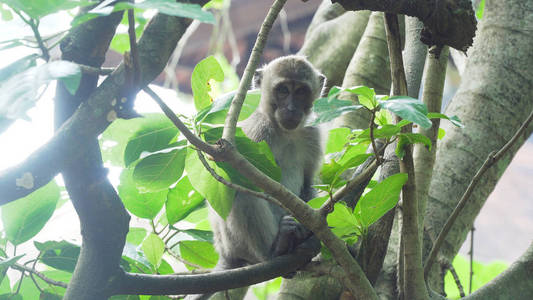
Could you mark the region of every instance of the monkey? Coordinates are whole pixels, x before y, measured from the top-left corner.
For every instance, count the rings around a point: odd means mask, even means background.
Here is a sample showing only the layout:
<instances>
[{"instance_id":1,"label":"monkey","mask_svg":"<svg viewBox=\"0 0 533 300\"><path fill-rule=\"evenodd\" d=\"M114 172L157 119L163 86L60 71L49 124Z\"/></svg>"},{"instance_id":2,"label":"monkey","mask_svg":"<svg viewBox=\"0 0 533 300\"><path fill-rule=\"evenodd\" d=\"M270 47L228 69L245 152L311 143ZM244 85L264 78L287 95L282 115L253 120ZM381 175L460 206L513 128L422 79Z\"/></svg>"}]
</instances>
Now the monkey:
<instances>
[{"instance_id":1,"label":"monkey","mask_svg":"<svg viewBox=\"0 0 533 300\"><path fill-rule=\"evenodd\" d=\"M311 112L313 102L322 95L325 84L325 77L302 56L291 55L275 59L261 69L254 71L253 86L261 90L261 99L257 109L250 117L239 124L247 136L255 142L266 141L272 152L276 162L281 169L281 184L300 197L306 202L312 198L314 191L311 185L321 162L322 152L318 127L306 126L306 121ZM302 243L311 237L320 245L310 231L300 224L284 209L274 204L247 194L237 192L229 215L224 221L213 209L209 208L209 218L214 233L215 247L219 255L219 261L214 270L226 270L266 261L273 257L289 253ZM191 295L186 299L207 299L210 295Z\"/></svg>"}]
</instances>

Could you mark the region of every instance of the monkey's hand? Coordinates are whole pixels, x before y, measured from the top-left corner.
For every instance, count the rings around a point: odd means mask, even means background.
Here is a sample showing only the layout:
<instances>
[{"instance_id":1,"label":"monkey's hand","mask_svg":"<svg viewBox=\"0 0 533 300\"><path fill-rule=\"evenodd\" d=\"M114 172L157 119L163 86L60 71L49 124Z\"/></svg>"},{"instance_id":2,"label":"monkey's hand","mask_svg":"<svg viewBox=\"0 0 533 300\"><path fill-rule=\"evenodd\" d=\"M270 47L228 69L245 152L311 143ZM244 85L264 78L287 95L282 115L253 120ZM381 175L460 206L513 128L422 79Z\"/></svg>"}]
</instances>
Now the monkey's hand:
<instances>
[{"instance_id":1,"label":"monkey's hand","mask_svg":"<svg viewBox=\"0 0 533 300\"><path fill-rule=\"evenodd\" d=\"M313 234L313 233L301 224L296 221L291 215L285 215L280 222L279 231L273 246L272 256L274 257L286 254L291 253L297 248L303 248L317 255L320 249L320 242ZM292 278L295 273L291 273L284 276L284 278Z\"/></svg>"}]
</instances>

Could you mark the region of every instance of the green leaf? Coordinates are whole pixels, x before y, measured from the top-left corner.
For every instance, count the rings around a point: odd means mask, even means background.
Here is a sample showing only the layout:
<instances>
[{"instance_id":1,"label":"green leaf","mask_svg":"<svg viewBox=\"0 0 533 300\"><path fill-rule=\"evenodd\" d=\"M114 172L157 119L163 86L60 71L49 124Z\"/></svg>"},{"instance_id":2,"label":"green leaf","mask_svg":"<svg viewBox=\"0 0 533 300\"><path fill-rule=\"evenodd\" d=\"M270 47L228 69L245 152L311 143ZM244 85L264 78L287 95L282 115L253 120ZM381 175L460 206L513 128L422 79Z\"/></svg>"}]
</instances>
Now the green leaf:
<instances>
[{"instance_id":1,"label":"green leaf","mask_svg":"<svg viewBox=\"0 0 533 300\"><path fill-rule=\"evenodd\" d=\"M327 98L321 98L316 100L314 105L313 110L317 115L316 119L312 121L312 125L316 125L322 123L328 122L332 120L345 113L358 110L363 106L359 105L354 105L351 101L345 100L340 100L335 98L331 99Z\"/></svg>"},{"instance_id":2,"label":"green leaf","mask_svg":"<svg viewBox=\"0 0 533 300\"><path fill-rule=\"evenodd\" d=\"M497 261L485 264L474 260L473 265L472 291L475 291L489 282L508 268L507 264L503 262ZM468 259L462 255L457 255L453 261L454 268L460 280L463 283L465 291L469 289L470 263ZM451 273L447 272L445 279L445 291L449 299L460 299L459 291Z\"/></svg>"},{"instance_id":3,"label":"green leaf","mask_svg":"<svg viewBox=\"0 0 533 300\"><path fill-rule=\"evenodd\" d=\"M381 101L379 102L382 108L390 111L394 113L402 118L413 122L419 125L424 128L429 128L432 126L432 122L426 117L427 113L427 108L424 103L417 99L405 96L394 96L385 101Z\"/></svg>"},{"instance_id":4,"label":"green leaf","mask_svg":"<svg viewBox=\"0 0 533 300\"><path fill-rule=\"evenodd\" d=\"M55 210L58 201L60 197L60 190L54 180L33 192L25 197L3 205L1 211L3 224L7 239L16 246L34 237L44 226L50 218Z\"/></svg>"},{"instance_id":5,"label":"green leaf","mask_svg":"<svg viewBox=\"0 0 533 300\"><path fill-rule=\"evenodd\" d=\"M124 161L127 166L139 158L142 152L155 152L169 147L169 143L174 140L179 131L165 115L154 115L141 124L137 130L129 139L126 147L124 151Z\"/></svg>"},{"instance_id":6,"label":"green leaf","mask_svg":"<svg viewBox=\"0 0 533 300\"><path fill-rule=\"evenodd\" d=\"M357 219L348 207L342 203L336 203L334 206L334 211L327 216L327 220L328 226L333 227L332 232L341 238L353 238L353 237L361 234L360 226Z\"/></svg>"},{"instance_id":7,"label":"green leaf","mask_svg":"<svg viewBox=\"0 0 533 300\"><path fill-rule=\"evenodd\" d=\"M245 158L266 175L277 181L281 180L281 170L276 163L273 155L268 145L264 141L257 143L250 140L244 133L241 128L237 128L235 142L237 149ZM225 170L228 175L231 179L231 181L252 189L258 190L254 185L250 183L248 179L244 177L236 170L227 163L223 162L217 162L217 166ZM214 143L221 138L222 135L223 127L217 127L206 131L203 135L208 143Z\"/></svg>"},{"instance_id":8,"label":"green leaf","mask_svg":"<svg viewBox=\"0 0 533 300\"><path fill-rule=\"evenodd\" d=\"M2 0L2 2L6 4L15 10L19 11L23 11L29 16L34 19L39 19L47 15L58 12L62 10L67 10L88 5L92 2L81 0L49 0L45 1L25 0Z\"/></svg>"},{"instance_id":9,"label":"green leaf","mask_svg":"<svg viewBox=\"0 0 533 300\"><path fill-rule=\"evenodd\" d=\"M219 97L209 106L205 108L200 112L199 112L195 118L197 122L201 123L218 124L224 124L227 113L233 99L235 95L235 91L228 93L223 95ZM247 92L238 120L240 121L244 120L250 116L256 109L260 101L260 90L253 90Z\"/></svg>"},{"instance_id":10,"label":"green leaf","mask_svg":"<svg viewBox=\"0 0 533 300\"><path fill-rule=\"evenodd\" d=\"M171 265L164 259L162 259L160 265L157 269L157 273L161 275L169 275L174 273L174 271ZM166 297L164 298L161 299L166 299L171 300L171 298ZM163 297L162 295L161 297ZM150 299L152 299L151 297Z\"/></svg>"},{"instance_id":11,"label":"green leaf","mask_svg":"<svg viewBox=\"0 0 533 300\"><path fill-rule=\"evenodd\" d=\"M416 133L403 133L399 135L399 138L397 146L396 151L397 156L401 158L405 155L405 152L404 147L409 144L423 144L427 147L428 151L431 151L432 144L430 139L424 135Z\"/></svg>"},{"instance_id":12,"label":"green leaf","mask_svg":"<svg viewBox=\"0 0 533 300\"><path fill-rule=\"evenodd\" d=\"M8 65L0 70L0 83L8 79L16 74L20 73L32 67L36 67L36 61L39 56L36 54L31 54L20 59Z\"/></svg>"},{"instance_id":13,"label":"green leaf","mask_svg":"<svg viewBox=\"0 0 533 300\"><path fill-rule=\"evenodd\" d=\"M136 246L140 245L145 238L147 234L148 233L146 229L138 227L130 227L128 233L126 237L126 241L131 244Z\"/></svg>"},{"instance_id":14,"label":"green leaf","mask_svg":"<svg viewBox=\"0 0 533 300\"><path fill-rule=\"evenodd\" d=\"M19 73L0 83L0 115L10 119L25 118L27 120L26 111L33 106L40 96L43 86L54 80L58 79L62 80L68 90L73 93L77 90L81 77L81 72L78 65L67 61L54 61L38 66L32 67L23 72Z\"/></svg>"},{"instance_id":15,"label":"green leaf","mask_svg":"<svg viewBox=\"0 0 533 300\"><path fill-rule=\"evenodd\" d=\"M181 232L185 233L193 238L197 240L208 242L212 244L214 239L213 238L213 231L194 229L188 229L186 230L181 230Z\"/></svg>"},{"instance_id":16,"label":"green leaf","mask_svg":"<svg viewBox=\"0 0 533 300\"><path fill-rule=\"evenodd\" d=\"M376 185L373 189L361 197L354 210L354 214L363 226L366 228L375 222L380 218L388 211L394 207L398 201L402 186L407 182L407 174L403 173L398 173L388 177L384 180Z\"/></svg>"},{"instance_id":17,"label":"green leaf","mask_svg":"<svg viewBox=\"0 0 533 300\"><path fill-rule=\"evenodd\" d=\"M224 219L225 219L230 212L235 194L235 191L216 180L205 168L199 159L195 149L188 147L185 165L185 170L190 181L195 190L199 192L205 199L207 199L213 209ZM217 174L230 182L229 176L225 170L221 168L214 162L208 160L208 163Z\"/></svg>"},{"instance_id":18,"label":"green leaf","mask_svg":"<svg viewBox=\"0 0 533 300\"><path fill-rule=\"evenodd\" d=\"M49 241L42 243L38 242L34 242L35 247L42 253L40 261L45 264L56 269L65 271L69 272L73 272L80 253L80 247L78 246L63 240L58 242L54 241Z\"/></svg>"},{"instance_id":19,"label":"green leaf","mask_svg":"<svg viewBox=\"0 0 533 300\"><path fill-rule=\"evenodd\" d=\"M352 131L348 128L344 127L339 127L341 128L335 128L329 131L328 135L328 139L327 139L325 152L326 154L331 153L342 151L342 150L346 145L348 142L348 137Z\"/></svg>"},{"instance_id":20,"label":"green leaf","mask_svg":"<svg viewBox=\"0 0 533 300\"><path fill-rule=\"evenodd\" d=\"M168 152L152 154L140 160L135 166L133 176L137 188L141 193L162 191L167 189L180 178L184 170L185 158L187 151L185 147Z\"/></svg>"},{"instance_id":21,"label":"green leaf","mask_svg":"<svg viewBox=\"0 0 533 300\"><path fill-rule=\"evenodd\" d=\"M215 24L215 19L212 13L208 11L203 10L201 6L197 4L193 4L177 2L173 0L147 0L135 4L135 7L142 9L157 9L161 13L166 14L172 16L195 19L201 22L212 24Z\"/></svg>"},{"instance_id":22,"label":"green leaf","mask_svg":"<svg viewBox=\"0 0 533 300\"><path fill-rule=\"evenodd\" d=\"M281 286L282 279L283 278L279 277L277 278L267 282L260 285L253 286L252 289L254 294L257 298L259 300L266 300L270 299L269 296L275 295L279 290Z\"/></svg>"},{"instance_id":23,"label":"green leaf","mask_svg":"<svg viewBox=\"0 0 533 300\"><path fill-rule=\"evenodd\" d=\"M455 116L448 117L447 115L440 113L431 113L431 112L427 114L427 116L429 119L438 118L449 120L452 124L458 127L463 128L464 128L464 125L463 125L458 117L454 115Z\"/></svg>"},{"instance_id":24,"label":"green leaf","mask_svg":"<svg viewBox=\"0 0 533 300\"><path fill-rule=\"evenodd\" d=\"M386 110L380 110L376 112L375 118L375 122L376 124L381 126L393 124L393 118L390 112Z\"/></svg>"},{"instance_id":25,"label":"green leaf","mask_svg":"<svg viewBox=\"0 0 533 300\"><path fill-rule=\"evenodd\" d=\"M375 109L373 108L377 107L378 103L375 98L376 95L374 90L375 89L364 86L356 86L358 87L349 88L345 89L345 91L358 95L358 97L359 103L370 110Z\"/></svg>"},{"instance_id":26,"label":"green leaf","mask_svg":"<svg viewBox=\"0 0 533 300\"><path fill-rule=\"evenodd\" d=\"M179 250L181 257L187 261L205 268L213 268L216 264L218 260L218 255L215 250L212 244L202 241L181 241L179 244Z\"/></svg>"},{"instance_id":27,"label":"green leaf","mask_svg":"<svg viewBox=\"0 0 533 300\"><path fill-rule=\"evenodd\" d=\"M478 7L476 11L476 16L478 20L481 20L483 17L485 4L485 0L481 0L479 3Z\"/></svg>"},{"instance_id":28,"label":"green leaf","mask_svg":"<svg viewBox=\"0 0 533 300\"><path fill-rule=\"evenodd\" d=\"M120 183L117 189L120 197L125 205L126 209L134 215L140 218L150 219L154 219L164 205L168 191L166 190L150 193L141 193L137 188L133 179L133 167L123 170L120 176Z\"/></svg>"},{"instance_id":29,"label":"green leaf","mask_svg":"<svg viewBox=\"0 0 533 300\"><path fill-rule=\"evenodd\" d=\"M201 6L197 4L183 3L172 0L146 0L139 3L120 2L109 5L112 1L104 1L84 15L76 17L72 22L72 26L76 26L98 16L106 16L114 12L135 8L140 10L155 9L164 14L172 16L195 19L205 23L215 24L215 20L213 14L210 12L203 10Z\"/></svg>"},{"instance_id":30,"label":"green leaf","mask_svg":"<svg viewBox=\"0 0 533 300\"><path fill-rule=\"evenodd\" d=\"M170 190L167 196L166 205L166 214L168 223L172 225L183 219L198 207L203 204L204 197L194 189L188 177L184 175L178 182L175 187Z\"/></svg>"},{"instance_id":31,"label":"green leaf","mask_svg":"<svg viewBox=\"0 0 533 300\"><path fill-rule=\"evenodd\" d=\"M195 107L199 111L210 105L212 103L212 99L209 93L211 89L209 82L209 80L213 79L217 81L224 81L224 74L222 69L220 65L217 61L214 56L209 56L198 63L195 67L192 74L191 81L191 85L193 93Z\"/></svg>"},{"instance_id":32,"label":"green leaf","mask_svg":"<svg viewBox=\"0 0 533 300\"><path fill-rule=\"evenodd\" d=\"M373 133L374 139L381 139L390 138L396 135L401 132L401 127L400 127L396 125L387 124L382 126L378 128L374 128ZM370 129L365 129L365 130L358 134L355 139L356 142L366 141L370 141Z\"/></svg>"},{"instance_id":33,"label":"green leaf","mask_svg":"<svg viewBox=\"0 0 533 300\"><path fill-rule=\"evenodd\" d=\"M311 200L306 203L311 207L315 209L319 209L329 198L329 196L321 196L323 197L318 197Z\"/></svg>"},{"instance_id":34,"label":"green leaf","mask_svg":"<svg viewBox=\"0 0 533 300\"><path fill-rule=\"evenodd\" d=\"M444 138L445 134L445 130L441 128L439 128L438 131L438 139L441 140Z\"/></svg>"},{"instance_id":35,"label":"green leaf","mask_svg":"<svg viewBox=\"0 0 533 300\"><path fill-rule=\"evenodd\" d=\"M158 268L161 262L162 257L165 249L165 245L162 239L158 236L152 233L150 233L146 238L141 245L141 249L142 249L148 261L156 268Z\"/></svg>"}]
</instances>

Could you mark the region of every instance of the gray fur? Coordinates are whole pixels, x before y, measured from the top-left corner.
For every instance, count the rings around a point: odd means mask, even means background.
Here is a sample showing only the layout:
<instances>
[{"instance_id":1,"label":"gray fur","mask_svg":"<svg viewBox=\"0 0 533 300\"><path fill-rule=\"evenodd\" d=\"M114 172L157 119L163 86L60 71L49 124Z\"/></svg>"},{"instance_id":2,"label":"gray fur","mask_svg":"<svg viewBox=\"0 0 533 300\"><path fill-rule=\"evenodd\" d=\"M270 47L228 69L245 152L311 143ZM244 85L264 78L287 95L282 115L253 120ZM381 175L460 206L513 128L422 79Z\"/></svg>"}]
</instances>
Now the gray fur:
<instances>
[{"instance_id":1,"label":"gray fur","mask_svg":"<svg viewBox=\"0 0 533 300\"><path fill-rule=\"evenodd\" d=\"M319 131L316 127L305 126L305 120L311 111L304 112L305 117L295 129L289 130L282 128L276 120L274 109L271 104L273 100L273 88L276 82L282 80L297 81L308 85L312 93L311 97L308 101L312 102L321 95L324 84L324 78L305 58L297 56L289 56L276 59L256 73L254 84L259 84L261 89L261 101L258 108L247 120L243 121L240 125L247 136L255 142L266 141L270 147L277 163L281 168L282 174L281 183L296 195L300 195L305 201L309 201L313 194L311 185L321 160L321 152ZM216 269L220 270L233 268L265 261L272 257L272 253L280 230L280 223L283 217L289 215L287 211L278 206L261 199L253 197L247 194L237 193L230 213L225 221L211 208L209 215L215 238L215 245L220 257Z\"/></svg>"}]
</instances>

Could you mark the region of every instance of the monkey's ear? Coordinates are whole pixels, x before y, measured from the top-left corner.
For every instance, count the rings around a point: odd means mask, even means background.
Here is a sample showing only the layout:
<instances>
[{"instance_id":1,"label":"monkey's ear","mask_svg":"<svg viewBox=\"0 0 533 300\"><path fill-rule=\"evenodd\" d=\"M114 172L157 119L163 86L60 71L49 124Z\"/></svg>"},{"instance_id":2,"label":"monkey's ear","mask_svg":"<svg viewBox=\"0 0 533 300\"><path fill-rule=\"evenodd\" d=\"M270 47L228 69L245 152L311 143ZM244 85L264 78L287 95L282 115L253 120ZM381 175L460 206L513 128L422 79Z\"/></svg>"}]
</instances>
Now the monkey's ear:
<instances>
[{"instance_id":1,"label":"monkey's ear","mask_svg":"<svg viewBox=\"0 0 533 300\"><path fill-rule=\"evenodd\" d=\"M323 74L319 74L319 86L321 87L321 91L320 96L323 97L325 96L326 89L327 79Z\"/></svg>"},{"instance_id":2,"label":"monkey's ear","mask_svg":"<svg viewBox=\"0 0 533 300\"><path fill-rule=\"evenodd\" d=\"M253 83L253 88L256 89L260 88L263 75L263 69L256 69L255 74L254 72Z\"/></svg>"}]
</instances>

